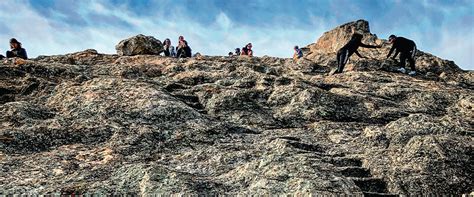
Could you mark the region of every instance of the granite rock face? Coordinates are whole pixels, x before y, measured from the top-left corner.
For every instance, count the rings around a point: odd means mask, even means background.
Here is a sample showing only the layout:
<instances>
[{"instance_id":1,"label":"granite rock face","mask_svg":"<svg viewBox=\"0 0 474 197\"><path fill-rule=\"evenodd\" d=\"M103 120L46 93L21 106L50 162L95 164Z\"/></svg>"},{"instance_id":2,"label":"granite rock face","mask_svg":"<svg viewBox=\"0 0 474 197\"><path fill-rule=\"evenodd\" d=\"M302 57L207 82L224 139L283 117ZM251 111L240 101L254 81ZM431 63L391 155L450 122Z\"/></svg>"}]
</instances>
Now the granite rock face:
<instances>
[{"instance_id":1,"label":"granite rock face","mask_svg":"<svg viewBox=\"0 0 474 197\"><path fill-rule=\"evenodd\" d=\"M121 41L116 45L117 54L121 56L145 55L159 55L164 49L162 44L161 41L151 36L147 36L140 34Z\"/></svg>"},{"instance_id":2,"label":"granite rock face","mask_svg":"<svg viewBox=\"0 0 474 197\"><path fill-rule=\"evenodd\" d=\"M291 59L267 57L215 57L203 56L186 59L177 59L151 55L122 56L101 54L93 50L57 56L43 56L18 65L0 63L0 194L7 194L122 194L126 193L147 194L188 194L201 195L224 194L233 195L318 194L354 194L358 195L399 194L409 195L426 194L446 194L457 195L473 192L473 137L474 77L472 71L463 71L453 63L424 53L426 70L414 77L395 72L396 62L382 60L376 56L369 60L352 59L350 69L341 74L329 75L331 65L312 57L333 58L331 48L326 51L320 48L296 62ZM348 28L365 28L368 36L370 32L365 22L356 22ZM320 41L319 46L338 48L336 44ZM322 37L333 38L340 36L328 34ZM373 50L373 54L384 54Z\"/></svg>"}]
</instances>

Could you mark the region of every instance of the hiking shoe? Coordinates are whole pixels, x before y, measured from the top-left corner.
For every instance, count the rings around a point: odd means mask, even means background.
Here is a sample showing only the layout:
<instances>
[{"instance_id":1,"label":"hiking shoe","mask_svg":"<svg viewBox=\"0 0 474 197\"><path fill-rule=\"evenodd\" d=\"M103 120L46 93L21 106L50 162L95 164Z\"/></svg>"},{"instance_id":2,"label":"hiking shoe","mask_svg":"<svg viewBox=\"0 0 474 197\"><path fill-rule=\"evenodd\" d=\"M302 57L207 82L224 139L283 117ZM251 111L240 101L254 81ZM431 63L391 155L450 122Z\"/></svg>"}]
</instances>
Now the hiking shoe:
<instances>
[{"instance_id":1,"label":"hiking shoe","mask_svg":"<svg viewBox=\"0 0 474 197\"><path fill-rule=\"evenodd\" d=\"M412 76L416 75L416 71L411 71L407 74Z\"/></svg>"},{"instance_id":2,"label":"hiking shoe","mask_svg":"<svg viewBox=\"0 0 474 197\"><path fill-rule=\"evenodd\" d=\"M398 71L405 74L406 73L406 69L404 68L400 68L396 70Z\"/></svg>"}]
</instances>

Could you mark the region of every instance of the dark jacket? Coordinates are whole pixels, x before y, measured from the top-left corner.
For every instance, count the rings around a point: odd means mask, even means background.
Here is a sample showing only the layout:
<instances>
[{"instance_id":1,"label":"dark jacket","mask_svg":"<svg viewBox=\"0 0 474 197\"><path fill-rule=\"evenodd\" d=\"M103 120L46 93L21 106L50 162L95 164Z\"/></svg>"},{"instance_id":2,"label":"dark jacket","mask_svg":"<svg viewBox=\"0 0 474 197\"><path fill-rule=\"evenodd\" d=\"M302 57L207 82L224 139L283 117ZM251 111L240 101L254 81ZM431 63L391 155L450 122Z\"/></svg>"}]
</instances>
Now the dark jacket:
<instances>
[{"instance_id":1,"label":"dark jacket","mask_svg":"<svg viewBox=\"0 0 474 197\"><path fill-rule=\"evenodd\" d=\"M357 50L359 47L370 48L377 48L377 46L367 45L362 43L360 38L352 38L349 42L340 49L339 52L344 52L342 51L348 50L349 53L348 54L349 58L353 53L356 53L359 57L363 57L357 52Z\"/></svg>"},{"instance_id":2,"label":"dark jacket","mask_svg":"<svg viewBox=\"0 0 474 197\"><path fill-rule=\"evenodd\" d=\"M399 52L406 53L410 52L411 51L415 48L416 45L414 41L407 39L403 37L397 37L393 42L392 47L389 52L387 56L387 58L390 57L390 56L394 50L396 50L395 57L397 56Z\"/></svg>"},{"instance_id":3,"label":"dark jacket","mask_svg":"<svg viewBox=\"0 0 474 197\"><path fill-rule=\"evenodd\" d=\"M179 48L177 51L177 56L178 58L182 58L191 57L192 56L192 52L190 47L188 46L184 46L186 47Z\"/></svg>"},{"instance_id":4,"label":"dark jacket","mask_svg":"<svg viewBox=\"0 0 474 197\"><path fill-rule=\"evenodd\" d=\"M11 58L16 57L24 59L28 59L26 50L23 48L19 48L21 49L14 49L10 51L7 51L6 56L7 54L7 58Z\"/></svg>"}]
</instances>

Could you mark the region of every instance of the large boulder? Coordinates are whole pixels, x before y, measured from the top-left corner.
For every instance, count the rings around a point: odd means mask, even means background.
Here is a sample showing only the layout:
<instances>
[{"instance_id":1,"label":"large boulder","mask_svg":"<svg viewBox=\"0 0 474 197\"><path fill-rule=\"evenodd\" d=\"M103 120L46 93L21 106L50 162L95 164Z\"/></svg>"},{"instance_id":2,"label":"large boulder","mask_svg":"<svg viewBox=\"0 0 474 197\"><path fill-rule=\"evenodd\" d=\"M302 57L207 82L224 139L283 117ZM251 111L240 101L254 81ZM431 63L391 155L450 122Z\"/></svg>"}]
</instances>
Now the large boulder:
<instances>
[{"instance_id":1,"label":"large boulder","mask_svg":"<svg viewBox=\"0 0 474 197\"><path fill-rule=\"evenodd\" d=\"M164 50L161 41L151 36L147 36L140 34L133 37L120 41L116 46L117 54L122 56L145 55L158 55Z\"/></svg>"},{"instance_id":2,"label":"large boulder","mask_svg":"<svg viewBox=\"0 0 474 197\"><path fill-rule=\"evenodd\" d=\"M377 36L370 33L370 30L368 21L363 20L359 20L344 24L334 29L324 33L317 41L316 44L310 47L312 51L322 53L334 53L343 46L350 40L353 33L358 33L364 36L364 41L372 44L377 40Z\"/></svg>"}]
</instances>

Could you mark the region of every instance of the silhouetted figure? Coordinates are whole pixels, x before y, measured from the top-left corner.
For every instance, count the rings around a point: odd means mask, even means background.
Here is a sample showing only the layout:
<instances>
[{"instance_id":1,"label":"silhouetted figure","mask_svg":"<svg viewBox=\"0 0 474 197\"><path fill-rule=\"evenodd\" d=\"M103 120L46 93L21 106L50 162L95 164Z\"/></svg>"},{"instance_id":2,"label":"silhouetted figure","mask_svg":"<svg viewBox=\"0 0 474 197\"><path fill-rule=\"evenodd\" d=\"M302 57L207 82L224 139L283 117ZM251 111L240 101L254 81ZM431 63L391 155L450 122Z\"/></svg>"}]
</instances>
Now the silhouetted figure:
<instances>
[{"instance_id":1,"label":"silhouetted figure","mask_svg":"<svg viewBox=\"0 0 474 197\"><path fill-rule=\"evenodd\" d=\"M407 59L410 62L411 70L408 74L411 75L415 75L416 73L415 62L414 58L417 50L415 42L411 40L407 39L403 37L398 37L394 35L389 36L389 41L392 45L392 47L389 52L387 56L388 59L394 50L395 50L395 54L392 59L395 59L399 52L400 54L400 64L399 62L400 68L397 70L399 71L406 74L405 63Z\"/></svg>"},{"instance_id":2,"label":"silhouetted figure","mask_svg":"<svg viewBox=\"0 0 474 197\"><path fill-rule=\"evenodd\" d=\"M342 73L343 70L345 65L349 59L352 54L355 53L361 58L366 58L364 57L358 53L357 49L360 47L369 48L379 48L382 46L375 46L363 44L361 41L362 41L363 35L356 33L354 33L350 41L340 49L339 49L337 53L337 57L338 67L335 73Z\"/></svg>"}]
</instances>

